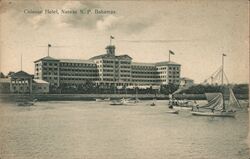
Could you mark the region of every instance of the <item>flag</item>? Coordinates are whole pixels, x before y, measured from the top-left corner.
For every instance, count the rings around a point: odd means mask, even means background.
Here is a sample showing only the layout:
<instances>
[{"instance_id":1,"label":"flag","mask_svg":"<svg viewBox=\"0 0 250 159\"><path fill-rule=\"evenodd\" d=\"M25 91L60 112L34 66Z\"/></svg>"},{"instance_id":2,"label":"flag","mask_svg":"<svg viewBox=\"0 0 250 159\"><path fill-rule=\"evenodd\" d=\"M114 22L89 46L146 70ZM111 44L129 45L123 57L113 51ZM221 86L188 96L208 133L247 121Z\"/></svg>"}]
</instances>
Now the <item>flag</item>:
<instances>
[{"instance_id":1,"label":"flag","mask_svg":"<svg viewBox=\"0 0 250 159\"><path fill-rule=\"evenodd\" d=\"M51 44L48 44L48 47L51 47Z\"/></svg>"},{"instance_id":2,"label":"flag","mask_svg":"<svg viewBox=\"0 0 250 159\"><path fill-rule=\"evenodd\" d=\"M169 53L173 55L175 55L175 53L173 51L169 50Z\"/></svg>"},{"instance_id":3,"label":"flag","mask_svg":"<svg viewBox=\"0 0 250 159\"><path fill-rule=\"evenodd\" d=\"M223 54L223 56L226 56L226 54Z\"/></svg>"},{"instance_id":4,"label":"flag","mask_svg":"<svg viewBox=\"0 0 250 159\"><path fill-rule=\"evenodd\" d=\"M114 37L112 36L110 36L110 39L114 39Z\"/></svg>"}]
</instances>

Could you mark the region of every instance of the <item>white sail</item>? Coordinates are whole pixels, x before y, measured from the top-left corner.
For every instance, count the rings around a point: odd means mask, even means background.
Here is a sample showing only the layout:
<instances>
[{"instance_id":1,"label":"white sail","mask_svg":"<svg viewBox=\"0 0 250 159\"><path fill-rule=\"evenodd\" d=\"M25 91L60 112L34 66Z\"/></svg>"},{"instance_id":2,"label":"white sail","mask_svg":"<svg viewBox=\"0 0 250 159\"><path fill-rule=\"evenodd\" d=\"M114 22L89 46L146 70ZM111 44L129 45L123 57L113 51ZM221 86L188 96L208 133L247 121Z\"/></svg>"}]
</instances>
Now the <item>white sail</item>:
<instances>
[{"instance_id":1,"label":"white sail","mask_svg":"<svg viewBox=\"0 0 250 159\"><path fill-rule=\"evenodd\" d=\"M205 105L199 107L201 108L210 109L218 110L222 110L223 108L223 97L221 93L205 93L206 97L208 101L209 102Z\"/></svg>"},{"instance_id":2,"label":"white sail","mask_svg":"<svg viewBox=\"0 0 250 159\"><path fill-rule=\"evenodd\" d=\"M241 108L241 105L240 105L238 100L236 98L234 94L232 89L230 87L229 90L229 96L228 107L233 108L235 108L236 105L237 107Z\"/></svg>"}]
</instances>

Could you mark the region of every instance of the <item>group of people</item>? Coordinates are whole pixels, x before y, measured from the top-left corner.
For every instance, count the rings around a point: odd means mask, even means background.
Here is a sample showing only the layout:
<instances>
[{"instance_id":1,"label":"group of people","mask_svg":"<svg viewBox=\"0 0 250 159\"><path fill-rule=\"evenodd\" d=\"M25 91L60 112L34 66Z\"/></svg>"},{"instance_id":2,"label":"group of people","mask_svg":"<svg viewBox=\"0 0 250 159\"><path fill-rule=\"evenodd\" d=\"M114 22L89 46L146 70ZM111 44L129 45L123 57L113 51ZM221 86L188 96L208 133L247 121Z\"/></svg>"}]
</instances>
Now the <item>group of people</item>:
<instances>
[{"instance_id":1,"label":"group of people","mask_svg":"<svg viewBox=\"0 0 250 159\"><path fill-rule=\"evenodd\" d=\"M178 101L178 100L172 97L172 95L169 95L169 108L172 109L173 109L173 106L183 106L188 104L189 102L185 100ZM197 100L194 100L192 108L192 112L196 107L196 110L199 110L199 104L195 101Z\"/></svg>"}]
</instances>

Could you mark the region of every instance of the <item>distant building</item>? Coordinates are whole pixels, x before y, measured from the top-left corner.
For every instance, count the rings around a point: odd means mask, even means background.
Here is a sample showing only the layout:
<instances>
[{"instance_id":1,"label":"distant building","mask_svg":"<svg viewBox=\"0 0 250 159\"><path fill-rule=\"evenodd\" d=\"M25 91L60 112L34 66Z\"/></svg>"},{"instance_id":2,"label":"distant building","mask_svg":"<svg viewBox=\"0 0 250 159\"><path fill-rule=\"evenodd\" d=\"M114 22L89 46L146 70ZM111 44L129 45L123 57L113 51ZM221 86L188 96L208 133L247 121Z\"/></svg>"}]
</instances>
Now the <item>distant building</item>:
<instances>
[{"instance_id":1,"label":"distant building","mask_svg":"<svg viewBox=\"0 0 250 159\"><path fill-rule=\"evenodd\" d=\"M10 93L10 78L0 78L0 93Z\"/></svg>"},{"instance_id":2,"label":"distant building","mask_svg":"<svg viewBox=\"0 0 250 159\"><path fill-rule=\"evenodd\" d=\"M44 94L49 93L49 83L43 80L37 79L33 79L32 88L33 91L31 91L35 94Z\"/></svg>"},{"instance_id":3,"label":"distant building","mask_svg":"<svg viewBox=\"0 0 250 159\"><path fill-rule=\"evenodd\" d=\"M88 81L94 82L98 85L104 85L127 86L159 86L159 85L172 83L178 85L180 84L181 65L171 61L166 61L154 63L144 63L132 62L132 58L128 55L115 55L115 46L111 45L106 47L106 53L93 57L88 60L68 59L58 59L48 56L35 61L35 72L34 79L41 79L49 82L51 86L57 88L63 85L80 85L85 83Z\"/></svg>"},{"instance_id":4,"label":"distant building","mask_svg":"<svg viewBox=\"0 0 250 159\"><path fill-rule=\"evenodd\" d=\"M194 85L194 80L193 80L189 78L184 77L180 79L181 83L180 81L180 86L185 87L190 87Z\"/></svg>"},{"instance_id":5,"label":"distant building","mask_svg":"<svg viewBox=\"0 0 250 159\"><path fill-rule=\"evenodd\" d=\"M33 80L34 76L29 74L28 73L23 71L18 71L20 72L14 73L12 74L10 78L0 78L0 93L15 93L20 94L39 93L49 93L49 83L43 80L38 79L34 79Z\"/></svg>"},{"instance_id":6,"label":"distant building","mask_svg":"<svg viewBox=\"0 0 250 159\"><path fill-rule=\"evenodd\" d=\"M10 84L10 92L13 93L21 93L19 94L26 93L32 93L32 82L33 76L23 71L19 71L19 72L14 73L11 75Z\"/></svg>"}]
</instances>

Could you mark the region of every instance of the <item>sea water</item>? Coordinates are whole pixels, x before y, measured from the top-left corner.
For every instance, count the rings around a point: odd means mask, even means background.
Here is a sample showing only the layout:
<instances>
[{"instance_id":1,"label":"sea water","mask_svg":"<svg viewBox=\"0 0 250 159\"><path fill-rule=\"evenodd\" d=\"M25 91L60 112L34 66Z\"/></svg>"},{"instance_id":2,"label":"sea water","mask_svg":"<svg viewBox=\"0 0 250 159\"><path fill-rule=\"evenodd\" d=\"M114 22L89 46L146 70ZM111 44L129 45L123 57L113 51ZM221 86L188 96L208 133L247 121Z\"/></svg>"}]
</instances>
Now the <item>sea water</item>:
<instances>
[{"instance_id":1,"label":"sea water","mask_svg":"<svg viewBox=\"0 0 250 159\"><path fill-rule=\"evenodd\" d=\"M183 110L176 114L168 114L167 101L157 101L154 107L150 106L151 101L143 101L137 104L132 104L125 106L113 106L106 102L82 101L53 101L48 102L37 102L35 106L27 107L21 107L14 104L1 104L0 109L0 158L3 159L180 159L249 159L249 148L247 144L247 139L249 124L248 113L247 109L238 111L235 118L206 117L192 116L188 110Z\"/></svg>"}]
</instances>

